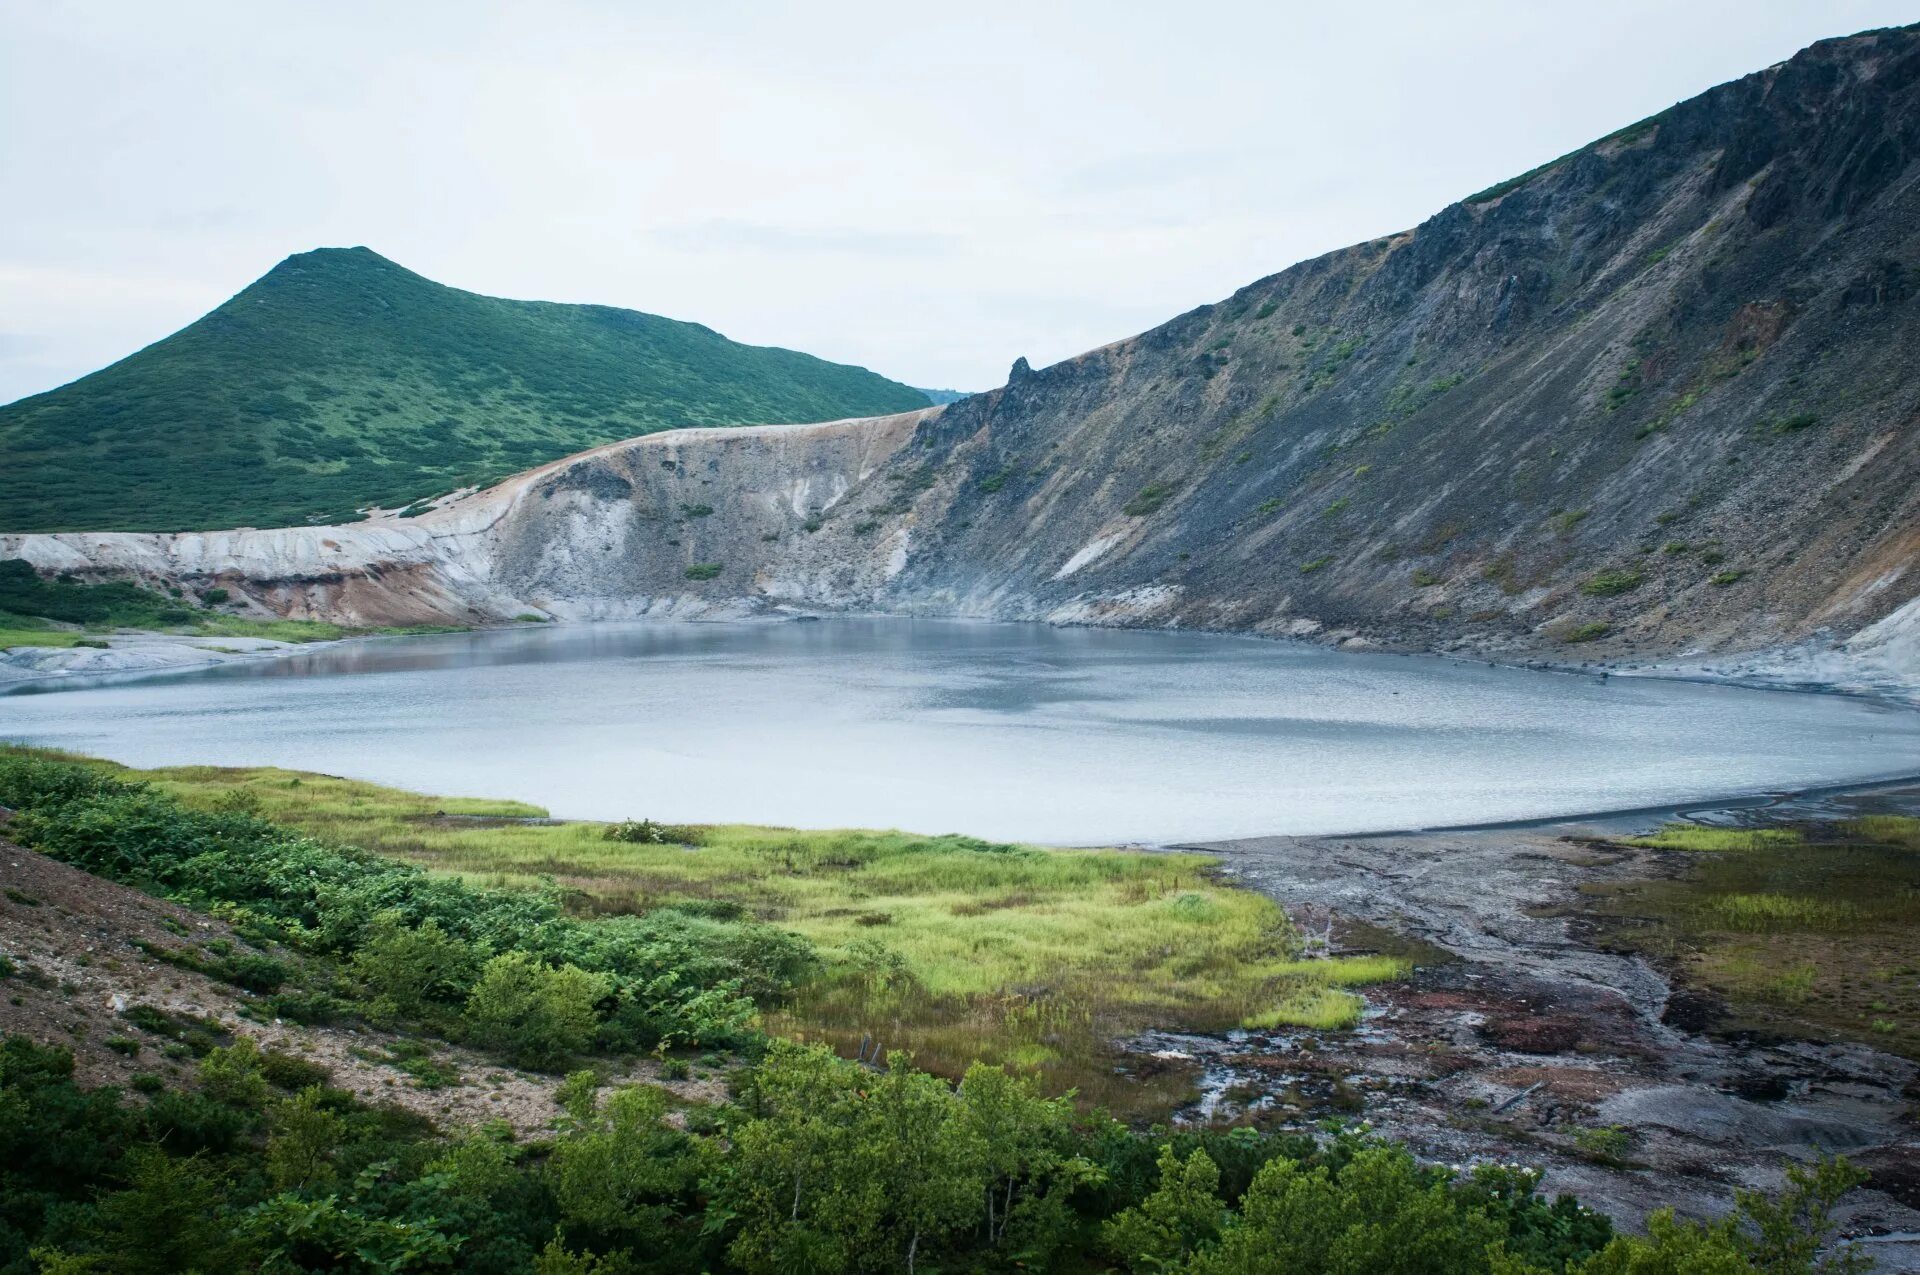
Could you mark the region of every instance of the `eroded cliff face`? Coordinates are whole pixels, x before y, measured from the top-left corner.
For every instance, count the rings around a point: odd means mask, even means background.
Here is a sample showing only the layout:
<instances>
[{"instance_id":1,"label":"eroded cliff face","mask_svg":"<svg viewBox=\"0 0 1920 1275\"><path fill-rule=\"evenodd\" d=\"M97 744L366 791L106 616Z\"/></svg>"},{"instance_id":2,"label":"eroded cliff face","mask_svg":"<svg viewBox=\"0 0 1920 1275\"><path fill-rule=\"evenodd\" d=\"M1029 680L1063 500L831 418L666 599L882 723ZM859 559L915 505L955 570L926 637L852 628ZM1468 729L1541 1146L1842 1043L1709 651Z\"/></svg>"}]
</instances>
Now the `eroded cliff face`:
<instances>
[{"instance_id":1,"label":"eroded cliff face","mask_svg":"<svg viewBox=\"0 0 1920 1275\"><path fill-rule=\"evenodd\" d=\"M0 538L0 551L52 569L222 583L272 611L360 622L735 615L782 604L934 614L1240 629L1392 646L1617 661L1831 642L1902 669L1920 644L1920 31L1908 29L1820 43L1787 63L1711 91L1517 181L1449 208L1415 230L1308 261L1142 335L1035 372L1020 361L1005 388L918 413L816 426L679 431L596 449L410 520L192 536L68 535Z\"/></svg>"}]
</instances>

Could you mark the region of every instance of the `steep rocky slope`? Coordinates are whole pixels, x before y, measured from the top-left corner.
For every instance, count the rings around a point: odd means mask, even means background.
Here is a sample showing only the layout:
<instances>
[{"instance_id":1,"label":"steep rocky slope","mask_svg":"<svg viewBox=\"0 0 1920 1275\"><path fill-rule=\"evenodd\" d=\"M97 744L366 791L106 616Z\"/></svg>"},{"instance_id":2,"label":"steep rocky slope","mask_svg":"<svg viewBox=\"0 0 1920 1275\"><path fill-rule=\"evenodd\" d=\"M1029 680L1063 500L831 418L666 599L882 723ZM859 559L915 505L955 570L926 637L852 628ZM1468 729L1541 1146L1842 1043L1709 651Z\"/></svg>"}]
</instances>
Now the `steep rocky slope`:
<instances>
[{"instance_id":1,"label":"steep rocky slope","mask_svg":"<svg viewBox=\"0 0 1920 1275\"><path fill-rule=\"evenodd\" d=\"M531 608L566 617L731 613L775 603L1065 621L1217 627L1556 659L1640 659L1840 640L1904 678L1920 667L1920 249L1920 27L1827 41L1445 210L1414 230L1307 261L1139 336L1038 371L1019 361L1006 387L927 411L821 426L660 434L583 454L417 518L324 529L175 537L81 535L0 539L0 554L85 573L216 579L275 611L383 621L505 617Z\"/></svg>"}]
</instances>

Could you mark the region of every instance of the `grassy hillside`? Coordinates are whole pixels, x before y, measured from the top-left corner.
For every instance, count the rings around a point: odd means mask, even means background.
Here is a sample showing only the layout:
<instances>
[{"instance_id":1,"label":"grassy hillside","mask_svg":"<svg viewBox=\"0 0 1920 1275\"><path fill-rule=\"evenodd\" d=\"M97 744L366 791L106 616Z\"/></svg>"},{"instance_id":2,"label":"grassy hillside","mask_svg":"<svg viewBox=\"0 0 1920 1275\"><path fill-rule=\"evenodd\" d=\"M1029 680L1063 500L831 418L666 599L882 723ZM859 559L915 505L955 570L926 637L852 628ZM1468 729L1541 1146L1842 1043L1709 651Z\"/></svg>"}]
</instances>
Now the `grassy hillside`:
<instances>
[{"instance_id":1,"label":"grassy hillside","mask_svg":"<svg viewBox=\"0 0 1920 1275\"><path fill-rule=\"evenodd\" d=\"M228 302L182 331L73 384L0 408L0 530L176 530L341 520L367 504L394 507L471 483L492 480L588 446L669 427L819 420L924 408L926 395L865 370L782 349L742 346L705 327L615 308L504 300L441 286L362 248L318 250L289 258Z\"/></svg>"}]
</instances>

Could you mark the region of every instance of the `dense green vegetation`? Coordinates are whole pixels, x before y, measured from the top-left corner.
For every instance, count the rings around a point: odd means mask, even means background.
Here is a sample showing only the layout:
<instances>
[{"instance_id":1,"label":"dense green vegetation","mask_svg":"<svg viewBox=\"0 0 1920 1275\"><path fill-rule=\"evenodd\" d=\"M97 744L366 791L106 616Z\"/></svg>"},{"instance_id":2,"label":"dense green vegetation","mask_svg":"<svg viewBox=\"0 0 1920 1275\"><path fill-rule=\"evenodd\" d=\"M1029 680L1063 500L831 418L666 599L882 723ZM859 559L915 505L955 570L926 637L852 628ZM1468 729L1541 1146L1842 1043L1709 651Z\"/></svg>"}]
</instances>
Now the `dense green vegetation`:
<instances>
[{"instance_id":1,"label":"dense green vegetation","mask_svg":"<svg viewBox=\"0 0 1920 1275\"><path fill-rule=\"evenodd\" d=\"M752 922L722 922L666 908L641 916L577 919L566 915L552 892L481 889L355 848L327 844L262 819L243 800L205 811L97 768L10 749L0 755L0 805L22 811L10 832L17 840L65 863L222 915L243 937L318 960L275 970L266 1009L282 1017L312 1021L356 1012L451 1037L468 1037L523 1065L552 1067L589 1047L628 1051L675 1043L739 1039L755 1012L749 989L772 995L790 987L812 958L802 941Z\"/></svg>"},{"instance_id":2,"label":"dense green vegetation","mask_svg":"<svg viewBox=\"0 0 1920 1275\"><path fill-rule=\"evenodd\" d=\"M636 820L621 824L557 823L525 804L428 797L327 776L271 769L177 768L139 773L101 766L100 774L141 780L199 810L245 809L313 838L406 859L481 889L556 893L569 913L584 920L686 914L714 924L760 921L802 938L819 961L791 991L763 999L767 1024L784 1033L835 1043L852 1053L864 1037L914 1051L923 1065L956 1077L975 1059L1009 1064L1125 1113L1158 1114L1186 1099L1193 1076L1171 1067L1144 1081L1115 1074L1111 1042L1151 1025L1219 1031L1236 1026L1342 1028L1357 1019L1361 1001L1347 987L1396 977L1399 964L1387 958L1298 959L1296 933L1271 900L1212 881L1206 856L1039 849L959 837L854 830L812 831L732 825L683 828Z\"/></svg>"},{"instance_id":3,"label":"dense green vegetation","mask_svg":"<svg viewBox=\"0 0 1920 1275\"><path fill-rule=\"evenodd\" d=\"M298 254L183 331L67 386L0 408L0 531L82 529L173 530L342 520L369 504L388 508L500 477L592 445L675 426L820 420L925 407L926 395L867 371L786 350L739 345L702 326L615 308L496 299L438 285L361 247Z\"/></svg>"},{"instance_id":4,"label":"dense green vegetation","mask_svg":"<svg viewBox=\"0 0 1920 1275\"><path fill-rule=\"evenodd\" d=\"M158 593L127 580L87 584L71 578L44 579L23 559L0 560L0 650L18 646L106 645L88 636L125 629L150 630L209 637L257 637L290 642L329 640L353 633L423 632L434 628L355 630L317 621L253 618L216 609L230 600L226 589L208 588L196 597Z\"/></svg>"},{"instance_id":5,"label":"dense green vegetation","mask_svg":"<svg viewBox=\"0 0 1920 1275\"><path fill-rule=\"evenodd\" d=\"M1648 1241L1614 1236L1606 1219L1565 1198L1542 1199L1533 1170L1489 1164L1462 1173L1418 1165L1403 1149L1345 1131L1323 1139L1240 1130L1136 1134L1104 1118L1086 1118L997 1068L973 1067L957 1087L915 1069L898 1053L877 1074L815 1048L780 1043L734 1077L728 1102L678 1105L652 1086L602 1088L591 1071L571 1074L559 1090L565 1114L552 1138L520 1143L501 1125L443 1133L398 1110L363 1106L299 1060L261 1051L247 1037L206 1051L192 1089L142 1082L143 1100L74 1085L70 1053L10 1036L0 1049L0 1271L57 1275L207 1271L504 1272L575 1275L708 1270L765 1273L1124 1270L1215 1275L1605 1275L1863 1270L1866 1263L1815 1258L1832 1233L1832 1204L1862 1176L1838 1160L1790 1170L1790 1189L1777 1200L1745 1195L1736 1215L1707 1227L1656 1214Z\"/></svg>"},{"instance_id":6,"label":"dense green vegetation","mask_svg":"<svg viewBox=\"0 0 1920 1275\"><path fill-rule=\"evenodd\" d=\"M1708 1227L1655 1217L1650 1241L1615 1237L1607 1221L1569 1199L1542 1199L1533 1170L1490 1164L1463 1171L1418 1165L1404 1149L1346 1130L1323 1137L1250 1128L1137 1132L999 1067L974 1064L953 1084L893 1052L883 1068L847 1062L825 1047L768 1040L751 1026L754 999L774 1000L806 979L816 955L797 936L751 920L669 906L627 916L568 916L555 892L484 888L293 831L263 817L260 785L226 785L214 809L199 808L103 767L17 749L0 752L0 803L20 811L8 833L59 860L220 915L248 945L167 957L255 991L259 1015L302 1021L342 1018L466 1040L520 1065L557 1071L596 1050L619 1055L689 1042L730 1047L737 1062L724 1095L694 1100L645 1083L607 1087L593 1069L572 1072L557 1090L562 1115L551 1135L519 1141L506 1125L441 1130L400 1109L369 1106L331 1085L324 1065L264 1049L244 1033L137 1005L122 1012L133 1030L164 1033L199 1061L191 1076L136 1073L132 1095L75 1085L70 1052L14 1036L0 1046L0 1272L366 1271L684 1272L1085 1271L1364 1275L1623 1275L1669 1271L1794 1273L1855 1268L1815 1254L1832 1235L1831 1206L1861 1176L1839 1161L1795 1170L1781 1199L1744 1198L1736 1216ZM600 828L594 842L625 853L664 847L688 858L687 830L636 821ZM1017 863L1016 849L946 838L913 852ZM484 803L455 803L438 820L482 814Z\"/></svg>"}]
</instances>

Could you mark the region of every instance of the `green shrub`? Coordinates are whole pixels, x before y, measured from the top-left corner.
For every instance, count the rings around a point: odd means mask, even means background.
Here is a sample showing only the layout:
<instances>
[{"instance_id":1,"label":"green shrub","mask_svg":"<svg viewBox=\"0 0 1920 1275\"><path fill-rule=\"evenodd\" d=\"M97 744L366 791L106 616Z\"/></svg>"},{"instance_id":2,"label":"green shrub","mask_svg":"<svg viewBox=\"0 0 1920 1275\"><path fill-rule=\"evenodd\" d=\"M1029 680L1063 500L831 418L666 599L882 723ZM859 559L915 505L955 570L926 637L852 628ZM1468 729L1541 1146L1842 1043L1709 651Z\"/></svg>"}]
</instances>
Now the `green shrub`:
<instances>
[{"instance_id":1,"label":"green shrub","mask_svg":"<svg viewBox=\"0 0 1920 1275\"><path fill-rule=\"evenodd\" d=\"M232 1045L214 1048L201 1060L196 1073L203 1091L214 1100L230 1106L256 1109L262 1107L268 1098L268 1082L263 1072L263 1060L258 1045L251 1037L240 1036Z\"/></svg>"},{"instance_id":2,"label":"green shrub","mask_svg":"<svg viewBox=\"0 0 1920 1275\"><path fill-rule=\"evenodd\" d=\"M707 581L717 578L722 572L722 564L716 563L699 563L688 566L684 573L686 579L697 581Z\"/></svg>"},{"instance_id":3,"label":"green shrub","mask_svg":"<svg viewBox=\"0 0 1920 1275\"><path fill-rule=\"evenodd\" d=\"M1333 559L1331 555L1326 555L1302 563L1299 569L1302 574L1310 574L1320 571L1332 563Z\"/></svg>"},{"instance_id":4,"label":"green shrub","mask_svg":"<svg viewBox=\"0 0 1920 1275\"><path fill-rule=\"evenodd\" d=\"M260 1071L263 1078L273 1087L288 1091L295 1091L326 1084L331 1076L330 1070L321 1064L281 1051L269 1049L260 1052Z\"/></svg>"},{"instance_id":5,"label":"green shrub","mask_svg":"<svg viewBox=\"0 0 1920 1275\"><path fill-rule=\"evenodd\" d=\"M631 844L654 845L694 845L700 842L700 829L688 826L663 824L649 819L634 820L628 819L616 824L607 824L602 836L607 840Z\"/></svg>"},{"instance_id":6,"label":"green shrub","mask_svg":"<svg viewBox=\"0 0 1920 1275\"><path fill-rule=\"evenodd\" d=\"M1716 573L1710 579L1710 583L1716 586L1724 587L1736 583L1744 577L1746 573L1741 570L1727 570Z\"/></svg>"},{"instance_id":7,"label":"green shrub","mask_svg":"<svg viewBox=\"0 0 1920 1275\"><path fill-rule=\"evenodd\" d=\"M1607 635L1610 631L1610 624L1597 620L1577 624L1565 630L1560 639L1565 643L1574 644L1596 640Z\"/></svg>"},{"instance_id":8,"label":"green shrub","mask_svg":"<svg viewBox=\"0 0 1920 1275\"><path fill-rule=\"evenodd\" d=\"M1130 516L1139 517L1151 515L1159 510L1173 494L1173 487L1165 483L1151 483L1144 487L1123 506L1123 512Z\"/></svg>"},{"instance_id":9,"label":"green shrub","mask_svg":"<svg viewBox=\"0 0 1920 1275\"><path fill-rule=\"evenodd\" d=\"M569 964L552 969L524 952L508 952L488 960L466 1003L466 1017L475 1039L523 1066L551 1070L560 1068L592 1043L598 1024L596 1004L612 990L605 979Z\"/></svg>"},{"instance_id":10,"label":"green shrub","mask_svg":"<svg viewBox=\"0 0 1920 1275\"><path fill-rule=\"evenodd\" d=\"M0 749L0 804L22 811L10 830L14 838L61 861L201 907L220 905L242 930L271 934L313 957L347 962L397 914L407 929L433 922L444 935L477 949L527 951L552 966L573 965L609 979L613 990L603 1005L608 1043L624 1048L650 1048L662 1039L737 1040L754 1008L737 990L746 985L777 996L779 981L806 967L807 946L790 936L769 937L752 922L725 927L672 913L582 921L563 916L557 898L539 893L479 889L362 851L322 844L244 812L197 810L93 767ZM136 1005L124 1013L128 1021L200 1055L225 1042L219 1025ZM260 1002L262 1011L296 1021L328 1021L343 1007L326 986L277 991ZM443 984L433 995L450 1002L455 993Z\"/></svg>"},{"instance_id":11,"label":"green shrub","mask_svg":"<svg viewBox=\"0 0 1920 1275\"><path fill-rule=\"evenodd\" d=\"M432 917L411 928L399 912L388 912L375 919L352 959L351 969L373 994L372 1011L383 1019L419 1018L433 1003L462 1004L472 987L481 958L476 947L446 932Z\"/></svg>"}]
</instances>

